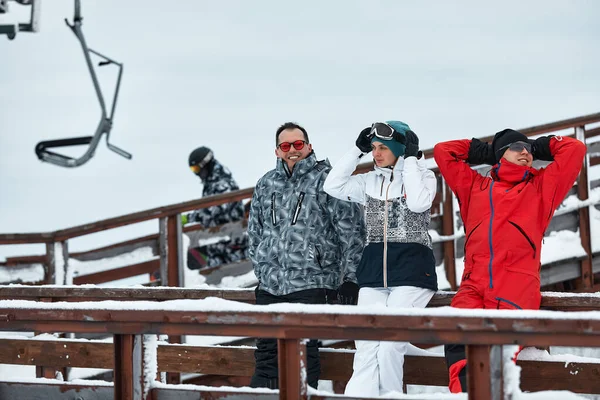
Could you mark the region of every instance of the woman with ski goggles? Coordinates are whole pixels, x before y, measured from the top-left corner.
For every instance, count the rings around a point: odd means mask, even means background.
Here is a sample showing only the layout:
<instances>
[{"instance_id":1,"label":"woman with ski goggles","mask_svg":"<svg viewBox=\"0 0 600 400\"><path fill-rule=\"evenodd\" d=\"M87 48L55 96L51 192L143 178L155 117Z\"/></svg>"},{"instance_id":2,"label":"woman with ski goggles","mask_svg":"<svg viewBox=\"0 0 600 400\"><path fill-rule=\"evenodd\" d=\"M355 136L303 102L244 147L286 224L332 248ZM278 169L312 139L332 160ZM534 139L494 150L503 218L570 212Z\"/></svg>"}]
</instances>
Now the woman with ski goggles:
<instances>
[{"instance_id":1,"label":"woman with ski goggles","mask_svg":"<svg viewBox=\"0 0 600 400\"><path fill-rule=\"evenodd\" d=\"M402 144L406 144L406 140L405 136L396 131L393 127L386 123L378 122L372 124L368 136L370 140L374 137L387 141L391 140L395 140Z\"/></svg>"},{"instance_id":2,"label":"woman with ski goggles","mask_svg":"<svg viewBox=\"0 0 600 400\"><path fill-rule=\"evenodd\" d=\"M377 122L362 130L354 146L331 170L325 182L324 189L331 197L363 204L367 231L366 246L356 273L359 286L358 305L373 307L425 307L437 289L437 279L431 238L428 232L431 206L436 193L436 178L432 171L427 169L421 156L418 137L407 124L399 121ZM356 341L356 351L353 367L354 371L345 391L347 395L372 397L403 391L403 365L408 343L384 341ZM361 158L372 151L375 164L374 170L364 174L352 175Z\"/></svg>"}]
</instances>

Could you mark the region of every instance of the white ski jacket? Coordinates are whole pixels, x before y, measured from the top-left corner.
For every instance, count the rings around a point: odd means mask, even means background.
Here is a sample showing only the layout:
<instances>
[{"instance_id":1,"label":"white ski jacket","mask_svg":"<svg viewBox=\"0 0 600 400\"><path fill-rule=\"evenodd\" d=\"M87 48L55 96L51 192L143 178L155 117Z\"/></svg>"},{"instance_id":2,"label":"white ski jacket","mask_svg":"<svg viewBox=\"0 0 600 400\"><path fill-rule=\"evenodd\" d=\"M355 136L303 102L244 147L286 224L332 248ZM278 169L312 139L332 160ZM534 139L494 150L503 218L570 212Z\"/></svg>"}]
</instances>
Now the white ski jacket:
<instances>
[{"instance_id":1,"label":"white ski jacket","mask_svg":"<svg viewBox=\"0 0 600 400\"><path fill-rule=\"evenodd\" d=\"M436 193L437 182L434 173L425 167L424 160L419 160L415 157L399 158L393 169L375 167L373 171L364 174L352 175L363 154L358 148L353 147L331 170L324 184L324 190L333 197L362 204L365 208L365 218L367 234L366 245L361 262L357 271L357 276L360 286L377 287L399 286L406 285L437 289L437 280L435 276L435 260L432 250L432 241L428 231L430 220L430 209Z\"/></svg>"}]
</instances>

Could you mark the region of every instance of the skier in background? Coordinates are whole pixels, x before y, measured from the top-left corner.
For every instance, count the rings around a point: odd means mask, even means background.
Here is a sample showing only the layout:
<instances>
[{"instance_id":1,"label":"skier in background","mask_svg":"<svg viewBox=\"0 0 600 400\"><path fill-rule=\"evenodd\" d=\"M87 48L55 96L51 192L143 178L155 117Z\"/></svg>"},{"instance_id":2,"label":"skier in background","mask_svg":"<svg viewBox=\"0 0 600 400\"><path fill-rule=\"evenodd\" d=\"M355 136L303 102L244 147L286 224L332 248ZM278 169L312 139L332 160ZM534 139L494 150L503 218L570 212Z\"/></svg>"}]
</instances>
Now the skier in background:
<instances>
[{"instance_id":1,"label":"skier in background","mask_svg":"<svg viewBox=\"0 0 600 400\"><path fill-rule=\"evenodd\" d=\"M192 151L189 157L189 167L194 174L199 177L203 185L203 197L239 190L239 186L233 178L231 172L216 159L211 149L203 146ZM188 252L188 269L201 269L235 262L247 258L247 234L237 236L213 244L200 246L196 243L191 243ZM182 225L190 223L198 223L204 228L208 228L222 225L228 223L242 220L244 216L244 208L241 201L238 201L199 209L187 214L182 214Z\"/></svg>"}]
</instances>

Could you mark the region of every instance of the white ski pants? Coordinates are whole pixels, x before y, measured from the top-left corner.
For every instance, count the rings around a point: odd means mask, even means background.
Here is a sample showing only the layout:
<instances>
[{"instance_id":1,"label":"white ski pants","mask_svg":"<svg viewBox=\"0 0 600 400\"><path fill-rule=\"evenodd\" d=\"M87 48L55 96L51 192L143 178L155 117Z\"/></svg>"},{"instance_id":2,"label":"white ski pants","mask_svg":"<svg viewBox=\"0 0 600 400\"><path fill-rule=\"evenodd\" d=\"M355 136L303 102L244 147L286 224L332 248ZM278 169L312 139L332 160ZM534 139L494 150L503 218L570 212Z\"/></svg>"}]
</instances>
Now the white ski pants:
<instances>
[{"instance_id":1,"label":"white ski pants","mask_svg":"<svg viewBox=\"0 0 600 400\"><path fill-rule=\"evenodd\" d=\"M403 393L403 369L404 357L408 346L408 342L376 341L368 341L356 340L356 351L353 364L353 374L345 389L345 395L368 397L386 395L392 392ZM361 288L359 292L358 305L363 306L383 307L424 308L433 296L436 291L417 287L405 286L386 288Z\"/></svg>"}]
</instances>

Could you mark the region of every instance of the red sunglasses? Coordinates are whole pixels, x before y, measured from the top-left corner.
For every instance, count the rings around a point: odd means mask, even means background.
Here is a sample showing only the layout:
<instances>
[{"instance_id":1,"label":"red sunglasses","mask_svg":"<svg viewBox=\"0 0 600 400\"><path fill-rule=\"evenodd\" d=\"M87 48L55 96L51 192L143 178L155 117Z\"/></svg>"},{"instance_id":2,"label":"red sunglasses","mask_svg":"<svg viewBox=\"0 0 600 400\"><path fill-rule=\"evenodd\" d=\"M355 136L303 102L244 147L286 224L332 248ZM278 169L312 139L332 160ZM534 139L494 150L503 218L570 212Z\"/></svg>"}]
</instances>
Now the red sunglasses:
<instances>
[{"instance_id":1,"label":"red sunglasses","mask_svg":"<svg viewBox=\"0 0 600 400\"><path fill-rule=\"evenodd\" d=\"M283 142L281 143L277 146L281 151L286 152L290 151L292 146L293 146L295 150L302 150L307 143L303 140L297 140L293 142Z\"/></svg>"}]
</instances>

